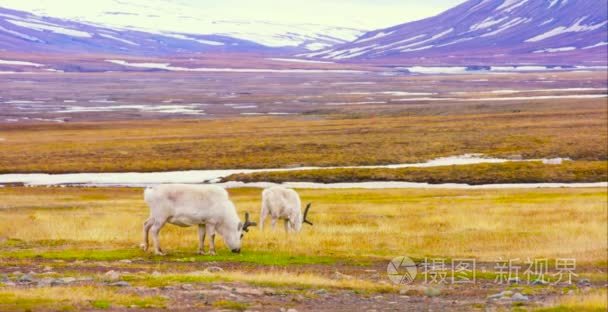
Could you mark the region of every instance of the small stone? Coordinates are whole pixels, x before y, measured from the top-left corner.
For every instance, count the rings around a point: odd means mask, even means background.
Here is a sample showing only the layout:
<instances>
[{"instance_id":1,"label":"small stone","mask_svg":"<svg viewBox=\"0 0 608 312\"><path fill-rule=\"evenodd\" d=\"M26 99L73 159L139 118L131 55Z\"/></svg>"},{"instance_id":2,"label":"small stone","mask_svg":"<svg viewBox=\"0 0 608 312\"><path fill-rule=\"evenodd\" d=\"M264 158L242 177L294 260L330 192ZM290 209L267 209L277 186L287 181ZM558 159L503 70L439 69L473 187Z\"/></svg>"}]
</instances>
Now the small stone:
<instances>
[{"instance_id":1,"label":"small stone","mask_svg":"<svg viewBox=\"0 0 608 312\"><path fill-rule=\"evenodd\" d=\"M4 286L8 286L10 287L15 286L17 285L13 282L9 281L5 282L4 281Z\"/></svg>"},{"instance_id":2,"label":"small stone","mask_svg":"<svg viewBox=\"0 0 608 312\"><path fill-rule=\"evenodd\" d=\"M378 296L374 296L373 299L378 300L382 300L384 297L381 295L376 295Z\"/></svg>"},{"instance_id":3,"label":"small stone","mask_svg":"<svg viewBox=\"0 0 608 312\"><path fill-rule=\"evenodd\" d=\"M220 267L216 266L211 266L206 268L205 268L203 272L208 273L214 273L221 272L225 271Z\"/></svg>"},{"instance_id":4,"label":"small stone","mask_svg":"<svg viewBox=\"0 0 608 312\"><path fill-rule=\"evenodd\" d=\"M528 301L530 299L527 296L523 295L520 293L515 293L511 298L511 300L515 301L520 302Z\"/></svg>"},{"instance_id":5,"label":"small stone","mask_svg":"<svg viewBox=\"0 0 608 312\"><path fill-rule=\"evenodd\" d=\"M49 266L45 266L43 269L44 272L47 272L52 271L53 268Z\"/></svg>"},{"instance_id":6,"label":"small stone","mask_svg":"<svg viewBox=\"0 0 608 312\"><path fill-rule=\"evenodd\" d=\"M162 274L160 272L156 271L155 271L150 274L153 276L159 276Z\"/></svg>"},{"instance_id":7,"label":"small stone","mask_svg":"<svg viewBox=\"0 0 608 312\"><path fill-rule=\"evenodd\" d=\"M128 282L124 281L118 281L116 282L115 282L108 284L109 286L124 287L128 287L131 285Z\"/></svg>"},{"instance_id":8,"label":"small stone","mask_svg":"<svg viewBox=\"0 0 608 312\"><path fill-rule=\"evenodd\" d=\"M20 271L15 271L11 273L14 275L20 275L24 274Z\"/></svg>"},{"instance_id":9,"label":"small stone","mask_svg":"<svg viewBox=\"0 0 608 312\"><path fill-rule=\"evenodd\" d=\"M47 271L42 273L39 275L46 276L53 275L57 273L53 271Z\"/></svg>"},{"instance_id":10,"label":"small stone","mask_svg":"<svg viewBox=\"0 0 608 312\"><path fill-rule=\"evenodd\" d=\"M313 293L317 295L322 295L327 293L327 291L326 290L321 288L322 289L315 290Z\"/></svg>"},{"instance_id":11,"label":"small stone","mask_svg":"<svg viewBox=\"0 0 608 312\"><path fill-rule=\"evenodd\" d=\"M53 278L42 278L44 279L40 279L37 284L38 287L48 287L52 286L52 284L54 280Z\"/></svg>"},{"instance_id":12,"label":"small stone","mask_svg":"<svg viewBox=\"0 0 608 312\"><path fill-rule=\"evenodd\" d=\"M520 279L517 277L511 277L513 278L509 278L508 281L509 284L518 284L520 283Z\"/></svg>"},{"instance_id":13,"label":"small stone","mask_svg":"<svg viewBox=\"0 0 608 312\"><path fill-rule=\"evenodd\" d=\"M264 291L263 289L262 295L271 296L275 295L275 292L274 291L269 289L265 289Z\"/></svg>"},{"instance_id":14,"label":"small stone","mask_svg":"<svg viewBox=\"0 0 608 312\"><path fill-rule=\"evenodd\" d=\"M502 298L502 293L498 293L498 294L491 295L486 298L490 299L498 299Z\"/></svg>"},{"instance_id":15,"label":"small stone","mask_svg":"<svg viewBox=\"0 0 608 312\"><path fill-rule=\"evenodd\" d=\"M34 281L34 278L29 274L25 274L21 276L17 281L23 283L30 283Z\"/></svg>"},{"instance_id":16,"label":"small stone","mask_svg":"<svg viewBox=\"0 0 608 312\"><path fill-rule=\"evenodd\" d=\"M85 282L89 281L93 281L93 278L91 277L83 277L76 279L79 281L85 281Z\"/></svg>"},{"instance_id":17,"label":"small stone","mask_svg":"<svg viewBox=\"0 0 608 312\"><path fill-rule=\"evenodd\" d=\"M193 290L194 288L192 284L182 284L181 287L181 289L186 290Z\"/></svg>"},{"instance_id":18,"label":"small stone","mask_svg":"<svg viewBox=\"0 0 608 312\"><path fill-rule=\"evenodd\" d=\"M51 282L50 286L58 286L63 285L66 283L62 280L64 279L53 279Z\"/></svg>"},{"instance_id":19,"label":"small stone","mask_svg":"<svg viewBox=\"0 0 608 312\"><path fill-rule=\"evenodd\" d=\"M549 284L547 281L541 280L536 280L531 283L533 285L538 285L545 286Z\"/></svg>"},{"instance_id":20,"label":"small stone","mask_svg":"<svg viewBox=\"0 0 608 312\"><path fill-rule=\"evenodd\" d=\"M583 286L591 286L591 283L589 279L582 279L578 281L578 285Z\"/></svg>"},{"instance_id":21,"label":"small stone","mask_svg":"<svg viewBox=\"0 0 608 312\"><path fill-rule=\"evenodd\" d=\"M352 276L335 271L334 275L334 279L343 280L349 280L353 279L353 276Z\"/></svg>"},{"instance_id":22,"label":"small stone","mask_svg":"<svg viewBox=\"0 0 608 312\"><path fill-rule=\"evenodd\" d=\"M294 302L300 303L303 302L305 299L305 297L299 294L292 298L293 303Z\"/></svg>"},{"instance_id":23,"label":"small stone","mask_svg":"<svg viewBox=\"0 0 608 312\"><path fill-rule=\"evenodd\" d=\"M294 308L290 308L289 310L288 308L286 312L299 312Z\"/></svg>"},{"instance_id":24,"label":"small stone","mask_svg":"<svg viewBox=\"0 0 608 312\"><path fill-rule=\"evenodd\" d=\"M125 263L132 263L132 261L128 259L123 259L118 262Z\"/></svg>"},{"instance_id":25,"label":"small stone","mask_svg":"<svg viewBox=\"0 0 608 312\"><path fill-rule=\"evenodd\" d=\"M71 283L76 281L76 278L72 277L65 277L60 279L62 280L62 281L67 284L67 283Z\"/></svg>"},{"instance_id":26,"label":"small stone","mask_svg":"<svg viewBox=\"0 0 608 312\"><path fill-rule=\"evenodd\" d=\"M201 292L202 293L199 293L196 295L197 299L201 300L205 300L206 298L205 294Z\"/></svg>"},{"instance_id":27,"label":"small stone","mask_svg":"<svg viewBox=\"0 0 608 312\"><path fill-rule=\"evenodd\" d=\"M426 287L424 291L424 294L429 297L435 297L440 295L441 294L441 290L439 288L431 287Z\"/></svg>"},{"instance_id":28,"label":"small stone","mask_svg":"<svg viewBox=\"0 0 608 312\"><path fill-rule=\"evenodd\" d=\"M107 279L113 281L115 281L119 279L120 277L120 273L113 270L110 270L104 274Z\"/></svg>"}]
</instances>

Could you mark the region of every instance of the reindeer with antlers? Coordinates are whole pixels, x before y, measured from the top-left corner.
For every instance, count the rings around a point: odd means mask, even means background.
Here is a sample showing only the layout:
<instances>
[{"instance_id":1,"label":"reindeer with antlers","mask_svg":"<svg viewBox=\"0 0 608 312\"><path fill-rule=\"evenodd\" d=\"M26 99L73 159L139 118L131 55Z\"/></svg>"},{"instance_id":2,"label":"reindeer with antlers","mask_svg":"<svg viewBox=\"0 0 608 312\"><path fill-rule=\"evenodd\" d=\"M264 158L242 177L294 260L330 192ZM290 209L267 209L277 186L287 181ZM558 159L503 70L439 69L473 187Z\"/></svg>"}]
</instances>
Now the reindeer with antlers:
<instances>
[{"instance_id":1,"label":"reindeer with antlers","mask_svg":"<svg viewBox=\"0 0 608 312\"><path fill-rule=\"evenodd\" d=\"M250 226L256 226L255 222L249 222L249 214L245 212L245 223L241 222L234 205L230 199L227 191L221 187L210 185L196 185L168 184L147 188L144 192L144 198L150 209L150 216L144 223L142 249L148 250L148 234L151 230L154 248L154 252L159 255L164 255L159 245L159 231L167 223L185 227L197 225L198 229L199 245L198 254L205 254L204 247L205 236L210 235L210 254L215 256L215 232L219 233L232 252L239 253L243 236Z\"/></svg>"},{"instance_id":2,"label":"reindeer with antlers","mask_svg":"<svg viewBox=\"0 0 608 312\"><path fill-rule=\"evenodd\" d=\"M270 215L272 228L274 229L278 219L283 219L285 222L285 230L287 233L292 232L300 232L303 223L314 225L306 218L312 203L308 203L302 215L301 209L301 201L297 192L292 189L279 186L274 186L264 190L262 193L262 204L260 216L260 229L263 229L264 222L267 216Z\"/></svg>"}]
</instances>

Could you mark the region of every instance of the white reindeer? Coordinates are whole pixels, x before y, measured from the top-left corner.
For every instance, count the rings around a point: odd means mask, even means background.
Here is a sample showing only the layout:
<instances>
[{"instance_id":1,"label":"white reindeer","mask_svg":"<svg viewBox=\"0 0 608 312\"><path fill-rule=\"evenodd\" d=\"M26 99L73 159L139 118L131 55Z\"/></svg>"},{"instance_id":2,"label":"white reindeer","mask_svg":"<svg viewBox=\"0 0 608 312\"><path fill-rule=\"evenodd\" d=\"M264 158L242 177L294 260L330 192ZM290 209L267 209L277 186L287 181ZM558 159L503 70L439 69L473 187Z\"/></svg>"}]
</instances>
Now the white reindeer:
<instances>
[{"instance_id":1,"label":"white reindeer","mask_svg":"<svg viewBox=\"0 0 608 312\"><path fill-rule=\"evenodd\" d=\"M148 250L148 233L151 229L155 255L164 255L159 244L159 233L162 227L167 223L185 227L198 225L199 248L197 253L205 255L204 242L206 235L210 235L210 254L215 256L215 232L219 233L232 252L239 253L241 248L241 242L244 232L248 232L248 227L257 224L249 221L249 214L245 212L245 223L241 223L234 205L229 198L227 191L221 187L209 185L198 185L166 184L144 189L144 198L150 209L150 217L144 222L143 231L143 242L141 246L144 250Z\"/></svg>"},{"instance_id":2,"label":"white reindeer","mask_svg":"<svg viewBox=\"0 0 608 312\"><path fill-rule=\"evenodd\" d=\"M301 231L303 222L312 225L312 223L306 218L311 205L312 204L308 202L303 215L301 211L301 201L299 196L296 191L280 186L273 186L262 191L262 203L260 217L260 230L263 229L265 218L270 214L272 228L274 229L278 219L284 219L285 223L285 231L288 232L292 231L297 232Z\"/></svg>"}]
</instances>

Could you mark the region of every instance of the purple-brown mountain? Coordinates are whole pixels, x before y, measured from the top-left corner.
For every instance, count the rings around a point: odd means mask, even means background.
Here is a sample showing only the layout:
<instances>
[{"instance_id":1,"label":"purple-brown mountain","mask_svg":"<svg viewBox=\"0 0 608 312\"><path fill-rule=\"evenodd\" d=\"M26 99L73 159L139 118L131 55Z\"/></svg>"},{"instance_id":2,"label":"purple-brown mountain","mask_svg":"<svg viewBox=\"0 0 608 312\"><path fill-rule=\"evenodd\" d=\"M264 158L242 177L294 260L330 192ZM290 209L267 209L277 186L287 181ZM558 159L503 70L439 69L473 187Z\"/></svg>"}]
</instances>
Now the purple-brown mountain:
<instances>
[{"instance_id":1,"label":"purple-brown mountain","mask_svg":"<svg viewBox=\"0 0 608 312\"><path fill-rule=\"evenodd\" d=\"M226 36L214 35L203 35L163 32L140 31L118 28L107 27L57 18L40 16L24 12L4 8L0 8L0 51L21 52L105 53L118 54L145 55L164 55L200 52L267 52L286 51L286 49L267 47L257 43Z\"/></svg>"},{"instance_id":2,"label":"purple-brown mountain","mask_svg":"<svg viewBox=\"0 0 608 312\"><path fill-rule=\"evenodd\" d=\"M433 17L384 29L368 32L353 42L302 55L309 57L342 61L373 62L388 64L434 63L439 64L509 63L580 64L580 63L605 65L608 47L608 35L607 0L471 0Z\"/></svg>"}]
</instances>

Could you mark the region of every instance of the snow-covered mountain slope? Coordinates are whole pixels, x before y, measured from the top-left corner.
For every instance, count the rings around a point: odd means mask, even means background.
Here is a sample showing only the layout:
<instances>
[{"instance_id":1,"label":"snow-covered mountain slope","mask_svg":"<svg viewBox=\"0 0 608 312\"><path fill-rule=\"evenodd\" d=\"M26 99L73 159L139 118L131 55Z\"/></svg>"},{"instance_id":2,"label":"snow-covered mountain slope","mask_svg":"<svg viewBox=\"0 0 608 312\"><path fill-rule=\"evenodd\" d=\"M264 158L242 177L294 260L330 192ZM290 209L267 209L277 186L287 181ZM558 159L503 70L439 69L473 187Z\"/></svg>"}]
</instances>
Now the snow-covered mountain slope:
<instances>
[{"instance_id":1,"label":"snow-covered mountain slope","mask_svg":"<svg viewBox=\"0 0 608 312\"><path fill-rule=\"evenodd\" d=\"M561 60L568 61L567 55L577 56L569 61L591 60L596 62L605 61L608 41L607 1L589 0L470 0L437 16L366 33L353 42L314 52L303 54L309 57L336 60L374 60L383 59L398 63L402 61L433 59L451 63L461 62L465 59L473 60L494 59L504 62L531 61L536 62Z\"/></svg>"},{"instance_id":2,"label":"snow-covered mountain slope","mask_svg":"<svg viewBox=\"0 0 608 312\"><path fill-rule=\"evenodd\" d=\"M270 48L253 42L220 35L196 35L172 32L147 32L107 27L55 18L39 16L24 12L0 8L0 51L19 52L48 52L103 53L145 55L157 55L181 53L210 52L270 52L282 49Z\"/></svg>"},{"instance_id":3,"label":"snow-covered mountain slope","mask_svg":"<svg viewBox=\"0 0 608 312\"><path fill-rule=\"evenodd\" d=\"M179 33L193 35L211 35L234 38L255 43L269 47L282 47L299 48L304 51L321 49L337 44L351 41L363 34L366 30L330 25L291 23L283 23L261 20L230 18L214 15L213 6L206 10L196 6L183 4L179 1L155 0L126 1L118 0L101 0L93 2L84 1L80 4L75 2L76 8L70 8L60 5L36 4L36 1L1 1L12 9L26 11L43 16L60 18L74 22L91 23L107 27L157 33Z\"/></svg>"}]
</instances>

